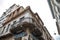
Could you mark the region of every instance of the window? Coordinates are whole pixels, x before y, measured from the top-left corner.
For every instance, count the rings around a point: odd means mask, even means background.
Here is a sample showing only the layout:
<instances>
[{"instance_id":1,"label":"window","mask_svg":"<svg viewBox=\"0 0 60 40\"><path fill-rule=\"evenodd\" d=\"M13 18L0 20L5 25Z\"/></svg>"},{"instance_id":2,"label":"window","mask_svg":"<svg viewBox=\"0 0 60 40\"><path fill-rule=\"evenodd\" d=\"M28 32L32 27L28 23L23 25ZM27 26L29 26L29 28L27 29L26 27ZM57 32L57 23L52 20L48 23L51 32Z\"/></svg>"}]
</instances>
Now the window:
<instances>
[{"instance_id":1,"label":"window","mask_svg":"<svg viewBox=\"0 0 60 40\"><path fill-rule=\"evenodd\" d=\"M6 12L4 12L3 15L6 15Z\"/></svg>"},{"instance_id":2,"label":"window","mask_svg":"<svg viewBox=\"0 0 60 40\"><path fill-rule=\"evenodd\" d=\"M59 18L60 20L60 16L59 14Z\"/></svg>"},{"instance_id":3,"label":"window","mask_svg":"<svg viewBox=\"0 0 60 40\"><path fill-rule=\"evenodd\" d=\"M20 8L18 8L17 10L18 12Z\"/></svg>"},{"instance_id":4,"label":"window","mask_svg":"<svg viewBox=\"0 0 60 40\"><path fill-rule=\"evenodd\" d=\"M19 22L20 22L25 18L23 17L21 18L20 18Z\"/></svg>"},{"instance_id":5,"label":"window","mask_svg":"<svg viewBox=\"0 0 60 40\"><path fill-rule=\"evenodd\" d=\"M6 27L4 27L1 33L2 34L4 32L5 28Z\"/></svg>"},{"instance_id":6,"label":"window","mask_svg":"<svg viewBox=\"0 0 60 40\"><path fill-rule=\"evenodd\" d=\"M16 20L15 22L14 20L12 25L16 24Z\"/></svg>"},{"instance_id":7,"label":"window","mask_svg":"<svg viewBox=\"0 0 60 40\"><path fill-rule=\"evenodd\" d=\"M8 24L6 31L6 33L9 29L10 24Z\"/></svg>"},{"instance_id":8,"label":"window","mask_svg":"<svg viewBox=\"0 0 60 40\"><path fill-rule=\"evenodd\" d=\"M12 23L15 24L17 22L15 21Z\"/></svg>"},{"instance_id":9,"label":"window","mask_svg":"<svg viewBox=\"0 0 60 40\"><path fill-rule=\"evenodd\" d=\"M11 11L11 9L9 9L8 12L9 14Z\"/></svg>"},{"instance_id":10,"label":"window","mask_svg":"<svg viewBox=\"0 0 60 40\"><path fill-rule=\"evenodd\" d=\"M60 12L60 8L58 7L57 6L58 10L59 14Z\"/></svg>"},{"instance_id":11,"label":"window","mask_svg":"<svg viewBox=\"0 0 60 40\"><path fill-rule=\"evenodd\" d=\"M14 10L13 15L15 12Z\"/></svg>"}]
</instances>

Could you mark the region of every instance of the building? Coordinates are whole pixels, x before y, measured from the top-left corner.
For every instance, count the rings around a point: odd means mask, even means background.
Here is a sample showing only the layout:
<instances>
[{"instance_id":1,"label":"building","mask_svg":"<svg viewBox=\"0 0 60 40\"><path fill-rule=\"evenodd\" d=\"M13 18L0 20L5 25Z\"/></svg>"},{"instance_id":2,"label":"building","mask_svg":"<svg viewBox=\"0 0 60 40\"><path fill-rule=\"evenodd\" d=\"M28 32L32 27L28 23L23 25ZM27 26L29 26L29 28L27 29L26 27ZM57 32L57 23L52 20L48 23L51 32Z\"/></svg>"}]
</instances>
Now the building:
<instances>
[{"instance_id":1,"label":"building","mask_svg":"<svg viewBox=\"0 0 60 40\"><path fill-rule=\"evenodd\" d=\"M48 2L50 6L52 13L54 19L56 19L56 23L59 35L60 33L60 0L48 0Z\"/></svg>"},{"instance_id":2,"label":"building","mask_svg":"<svg viewBox=\"0 0 60 40\"><path fill-rule=\"evenodd\" d=\"M0 29L0 40L53 40L52 36L50 34L44 25L44 24L41 19L37 13L33 13L30 8L29 6L25 8L22 7L24 6L19 6L15 4L13 5L5 12L3 14L0 18L0 26L1 24Z\"/></svg>"}]
</instances>

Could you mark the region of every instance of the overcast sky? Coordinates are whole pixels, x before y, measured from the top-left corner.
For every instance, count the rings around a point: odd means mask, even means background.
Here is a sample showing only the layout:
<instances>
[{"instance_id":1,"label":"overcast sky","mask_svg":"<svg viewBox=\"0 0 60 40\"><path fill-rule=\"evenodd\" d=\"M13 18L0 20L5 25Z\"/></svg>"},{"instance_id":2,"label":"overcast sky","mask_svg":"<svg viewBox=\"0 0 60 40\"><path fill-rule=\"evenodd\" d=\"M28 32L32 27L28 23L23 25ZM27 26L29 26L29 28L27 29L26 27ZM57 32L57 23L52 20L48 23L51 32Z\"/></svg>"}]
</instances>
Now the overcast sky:
<instances>
[{"instance_id":1,"label":"overcast sky","mask_svg":"<svg viewBox=\"0 0 60 40\"><path fill-rule=\"evenodd\" d=\"M32 10L34 13L37 12L41 18L44 23L44 24L47 28L51 35L54 36L54 33L57 33L58 36L56 25L55 21L56 23L56 21L57 20L53 19L52 14L49 7L47 0L0 0L0 17L5 10L6 12L6 8L7 9L14 4L16 4L24 7L24 8L28 6L30 6Z\"/></svg>"}]
</instances>

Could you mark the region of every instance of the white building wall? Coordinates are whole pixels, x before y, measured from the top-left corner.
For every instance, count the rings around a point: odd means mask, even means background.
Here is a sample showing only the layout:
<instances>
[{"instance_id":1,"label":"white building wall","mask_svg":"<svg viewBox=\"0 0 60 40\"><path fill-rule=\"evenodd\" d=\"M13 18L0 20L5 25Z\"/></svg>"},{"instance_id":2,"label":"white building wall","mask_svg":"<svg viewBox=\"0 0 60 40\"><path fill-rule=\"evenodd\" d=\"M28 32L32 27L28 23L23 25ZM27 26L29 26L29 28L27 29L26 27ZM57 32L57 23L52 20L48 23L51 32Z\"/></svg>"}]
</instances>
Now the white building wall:
<instances>
[{"instance_id":1,"label":"white building wall","mask_svg":"<svg viewBox=\"0 0 60 40\"><path fill-rule=\"evenodd\" d=\"M9 29L10 29L12 24L13 24L14 21L18 22L20 19L20 18L24 17L24 18L28 17L32 17L30 13L29 12L28 10L27 13L26 11L24 15L22 15L16 19L15 19L7 24L3 33L8 33L6 31L9 24L10 24L9 28L10 27ZM23 20L25 21L32 22L31 20L27 19ZM11 30L7 30L9 31ZM2 28L1 27L1 29L2 29Z\"/></svg>"}]
</instances>

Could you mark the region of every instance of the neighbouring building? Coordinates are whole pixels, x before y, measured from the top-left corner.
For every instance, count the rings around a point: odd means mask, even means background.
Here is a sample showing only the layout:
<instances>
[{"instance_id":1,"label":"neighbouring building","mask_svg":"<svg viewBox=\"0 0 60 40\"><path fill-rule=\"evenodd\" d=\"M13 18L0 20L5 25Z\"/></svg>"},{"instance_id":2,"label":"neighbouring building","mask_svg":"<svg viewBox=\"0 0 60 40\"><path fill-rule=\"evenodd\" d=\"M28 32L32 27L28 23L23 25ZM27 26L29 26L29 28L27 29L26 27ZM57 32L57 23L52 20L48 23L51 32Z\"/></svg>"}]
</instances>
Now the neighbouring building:
<instances>
[{"instance_id":1,"label":"neighbouring building","mask_svg":"<svg viewBox=\"0 0 60 40\"><path fill-rule=\"evenodd\" d=\"M3 14L0 18L0 40L53 40L52 36L50 34L47 29L44 25L44 24L41 19L37 13L33 13L30 8L29 6L25 8L22 7L24 6L19 6L15 4L13 4L7 11L3 13Z\"/></svg>"},{"instance_id":2,"label":"neighbouring building","mask_svg":"<svg viewBox=\"0 0 60 40\"><path fill-rule=\"evenodd\" d=\"M48 2L50 6L52 13L54 19L56 19L56 23L59 35L60 33L60 0L48 0Z\"/></svg>"}]
</instances>

